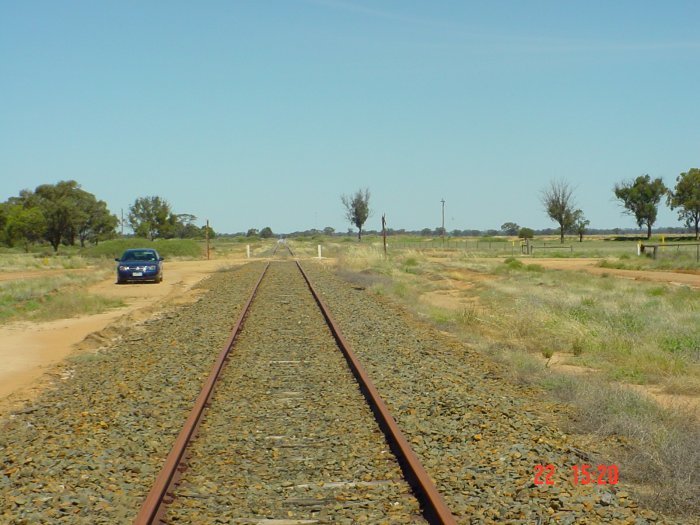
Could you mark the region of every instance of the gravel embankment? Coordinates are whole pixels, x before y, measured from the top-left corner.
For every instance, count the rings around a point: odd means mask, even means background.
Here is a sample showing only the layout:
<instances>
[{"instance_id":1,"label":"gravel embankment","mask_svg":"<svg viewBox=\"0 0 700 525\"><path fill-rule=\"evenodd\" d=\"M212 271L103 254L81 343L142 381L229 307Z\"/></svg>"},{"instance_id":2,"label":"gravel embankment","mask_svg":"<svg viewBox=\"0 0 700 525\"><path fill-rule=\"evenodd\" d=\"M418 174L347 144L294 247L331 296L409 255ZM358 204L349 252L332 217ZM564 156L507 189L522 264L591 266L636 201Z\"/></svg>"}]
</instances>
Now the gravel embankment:
<instances>
[{"instance_id":1,"label":"gravel embankment","mask_svg":"<svg viewBox=\"0 0 700 525\"><path fill-rule=\"evenodd\" d=\"M66 370L66 379L14 416L0 421L0 524L130 524L161 465L230 330L240 306L263 266L255 263L234 271L217 274L203 284L209 291L196 304L168 308L158 317L131 328L120 340L94 356L74 360ZM390 303L339 280L330 272L307 262L306 266L351 344L452 509L462 523L616 523L643 524L663 521L654 513L638 509L625 489L623 470L618 486L572 485L569 467L588 462L573 440L547 424L532 410L522 390L505 382L498 366L483 361L481 356L419 322ZM553 486L534 486L533 468L540 463L558 466ZM269 422L272 431L285 435L278 422ZM286 483L301 484L292 475ZM258 490L268 490L263 482Z\"/></svg>"},{"instance_id":2,"label":"gravel embankment","mask_svg":"<svg viewBox=\"0 0 700 525\"><path fill-rule=\"evenodd\" d=\"M189 450L186 470L165 517L167 523L253 523L266 519L351 525L356 523L425 524L420 509L369 408L296 264L291 263L272 263L250 310L197 436Z\"/></svg>"},{"instance_id":3,"label":"gravel embankment","mask_svg":"<svg viewBox=\"0 0 700 525\"><path fill-rule=\"evenodd\" d=\"M386 300L340 280L332 271L309 262L304 265L344 333L452 510L462 523L563 523L624 523L637 524L669 522L651 511L639 509L625 488L623 471L619 485L573 484L572 466L592 462L570 437L547 425L528 405L529 394L503 380L504 375L496 364L485 362L481 355L417 320ZM536 486L533 482L535 465L555 465L554 485Z\"/></svg>"},{"instance_id":4,"label":"gravel embankment","mask_svg":"<svg viewBox=\"0 0 700 525\"><path fill-rule=\"evenodd\" d=\"M131 523L165 458L236 318L238 311L263 267L260 263L213 275L200 285L210 290L195 304L164 309L160 316L133 327L110 347L94 355L83 356L65 367L64 380L23 410L0 421L0 524L108 524Z\"/></svg>"}]
</instances>

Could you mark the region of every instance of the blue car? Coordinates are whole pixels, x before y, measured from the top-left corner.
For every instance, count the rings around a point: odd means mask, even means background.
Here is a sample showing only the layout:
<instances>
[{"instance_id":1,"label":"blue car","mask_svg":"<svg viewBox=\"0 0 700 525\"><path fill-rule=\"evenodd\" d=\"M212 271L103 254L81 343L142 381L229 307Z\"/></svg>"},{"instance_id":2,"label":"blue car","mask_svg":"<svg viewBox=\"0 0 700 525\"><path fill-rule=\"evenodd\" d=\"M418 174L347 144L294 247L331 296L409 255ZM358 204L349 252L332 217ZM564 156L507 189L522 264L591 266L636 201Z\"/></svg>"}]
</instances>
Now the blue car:
<instances>
[{"instance_id":1,"label":"blue car","mask_svg":"<svg viewBox=\"0 0 700 525\"><path fill-rule=\"evenodd\" d=\"M117 267L117 284L122 284L126 282L145 281L150 281L158 283L162 282L163 278L163 259L155 249L142 248L140 249L130 249L125 251L120 258L114 259L119 263Z\"/></svg>"}]
</instances>

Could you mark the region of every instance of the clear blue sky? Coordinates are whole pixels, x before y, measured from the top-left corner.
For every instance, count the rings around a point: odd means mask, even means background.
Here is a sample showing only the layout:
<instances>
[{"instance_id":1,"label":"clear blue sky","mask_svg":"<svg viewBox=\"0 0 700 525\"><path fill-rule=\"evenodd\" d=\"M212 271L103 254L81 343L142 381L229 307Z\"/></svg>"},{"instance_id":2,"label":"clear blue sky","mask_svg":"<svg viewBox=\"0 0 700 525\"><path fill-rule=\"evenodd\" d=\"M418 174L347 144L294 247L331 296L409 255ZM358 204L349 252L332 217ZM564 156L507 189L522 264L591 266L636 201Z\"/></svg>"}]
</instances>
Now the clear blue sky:
<instances>
[{"instance_id":1,"label":"clear blue sky","mask_svg":"<svg viewBox=\"0 0 700 525\"><path fill-rule=\"evenodd\" d=\"M445 197L447 229L497 228L508 220L533 228L556 227L543 213L539 193L553 179L564 179L575 185L577 202L595 227L634 227L634 218L623 215L611 192L614 183L648 173L672 185L679 173L700 165L700 1L466 1L363 0L111 1L0 0L0 201L39 184L74 178L118 214L140 196L159 195L170 202L175 212L209 218L216 231L231 232L270 226L276 233L328 226L347 230L339 195L369 186L374 213L365 227L378 230L384 212L390 227L412 229L440 226L440 199ZM679 226L675 214L663 206L657 226Z\"/></svg>"}]
</instances>

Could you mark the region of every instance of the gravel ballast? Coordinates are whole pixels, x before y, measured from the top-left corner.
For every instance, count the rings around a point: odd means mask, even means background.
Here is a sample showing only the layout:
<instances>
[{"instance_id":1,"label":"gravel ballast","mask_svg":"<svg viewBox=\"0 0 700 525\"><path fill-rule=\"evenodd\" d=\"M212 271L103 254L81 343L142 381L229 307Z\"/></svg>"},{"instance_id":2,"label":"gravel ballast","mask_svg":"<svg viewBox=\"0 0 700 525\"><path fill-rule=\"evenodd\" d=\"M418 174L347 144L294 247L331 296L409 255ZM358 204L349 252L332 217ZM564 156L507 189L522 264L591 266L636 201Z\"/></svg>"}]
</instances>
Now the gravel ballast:
<instances>
[{"instance_id":1,"label":"gravel ballast","mask_svg":"<svg viewBox=\"0 0 700 525\"><path fill-rule=\"evenodd\" d=\"M532 393L507 382L500 366L484 360L482 355L420 321L386 299L369 293L359 286L341 280L326 266L308 263L304 265L347 338L452 510L463 523L642 523L671 522L650 511L639 509L624 487L624 472L619 474L623 482L617 485L573 484L572 466L592 463L591 458L567 435L547 424L531 410L528 401ZM534 485L535 465L554 465L553 485Z\"/></svg>"},{"instance_id":2,"label":"gravel ballast","mask_svg":"<svg viewBox=\"0 0 700 525\"><path fill-rule=\"evenodd\" d=\"M27 407L0 421L0 523L17 524L64 523L76 524L131 523L181 427L263 264L256 263L216 274L201 285L208 290L195 304L166 308L158 316L131 327L117 341L95 354L75 359L65 366L62 380ZM332 271L311 263L303 263L363 365L460 523L670 523L651 511L639 509L624 487L624 472L620 472L621 484L613 486L571 484L571 466L589 463L586 453L568 436L549 425L532 410L522 389L506 382L498 366L484 361L482 356L419 321L386 300L340 280ZM271 487L303 485L300 476L251 484L261 503ZM537 486L533 483L534 467L539 464L557 466L553 486ZM286 430L272 427L270 435L289 435ZM234 485L248 483L241 469ZM290 348L299 343L299 352L307 344L291 339ZM367 523L386 523L368 514Z\"/></svg>"},{"instance_id":3,"label":"gravel ballast","mask_svg":"<svg viewBox=\"0 0 700 525\"><path fill-rule=\"evenodd\" d=\"M226 340L242 304L263 267L259 262L233 271L217 273L201 285L210 290L194 304L165 309L156 317L130 328L113 344L96 354L79 356L64 367L62 380L28 407L0 421L0 523L33 525L41 523L100 524L131 523L161 466L217 355Z\"/></svg>"}]
</instances>

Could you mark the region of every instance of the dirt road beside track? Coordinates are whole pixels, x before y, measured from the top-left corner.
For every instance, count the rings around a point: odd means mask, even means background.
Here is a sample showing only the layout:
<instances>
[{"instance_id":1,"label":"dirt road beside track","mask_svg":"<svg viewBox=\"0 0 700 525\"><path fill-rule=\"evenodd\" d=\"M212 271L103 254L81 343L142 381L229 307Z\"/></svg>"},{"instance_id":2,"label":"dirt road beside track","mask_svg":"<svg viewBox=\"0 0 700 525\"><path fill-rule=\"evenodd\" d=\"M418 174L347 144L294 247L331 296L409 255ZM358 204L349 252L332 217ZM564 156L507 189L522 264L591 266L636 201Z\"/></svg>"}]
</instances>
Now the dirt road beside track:
<instances>
[{"instance_id":1,"label":"dirt road beside track","mask_svg":"<svg viewBox=\"0 0 700 525\"><path fill-rule=\"evenodd\" d=\"M243 260L226 260L202 261L167 261L164 271L165 281L159 284L142 283L122 285L116 285L113 275L91 286L89 291L97 295L121 299L126 305L100 314L40 323L28 322L16 322L0 327L0 407L5 403L30 399L42 385L40 379L48 370L71 354L99 346L101 337L100 332L114 323L127 325L149 317L165 304L194 300L196 295L191 289L197 283L220 268L243 263ZM81 269L77 270L49 270L2 273L0 280L29 279L53 274L90 271Z\"/></svg>"}]
</instances>

